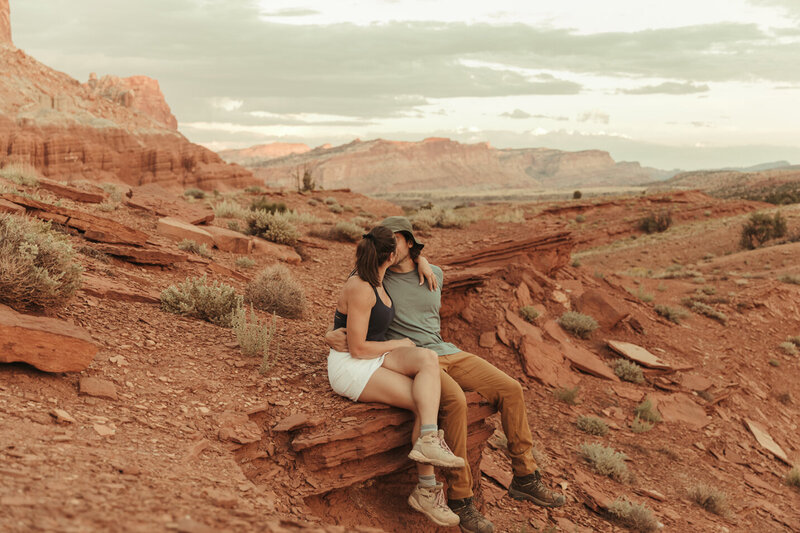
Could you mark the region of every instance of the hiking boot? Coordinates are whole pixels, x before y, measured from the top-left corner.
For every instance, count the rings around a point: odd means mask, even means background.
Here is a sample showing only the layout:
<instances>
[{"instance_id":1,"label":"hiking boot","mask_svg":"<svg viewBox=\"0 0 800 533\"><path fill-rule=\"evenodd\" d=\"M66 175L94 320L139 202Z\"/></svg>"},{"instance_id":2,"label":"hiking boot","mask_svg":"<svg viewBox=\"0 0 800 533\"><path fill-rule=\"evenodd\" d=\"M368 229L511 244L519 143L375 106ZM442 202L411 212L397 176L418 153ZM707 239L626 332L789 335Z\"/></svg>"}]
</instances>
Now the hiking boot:
<instances>
[{"instance_id":1,"label":"hiking boot","mask_svg":"<svg viewBox=\"0 0 800 533\"><path fill-rule=\"evenodd\" d=\"M455 456L449 448L444 439L444 431L439 429L438 433L432 432L427 433L419 437L416 442L408 457L417 462L447 468L463 468L466 462L462 458Z\"/></svg>"},{"instance_id":2,"label":"hiking boot","mask_svg":"<svg viewBox=\"0 0 800 533\"><path fill-rule=\"evenodd\" d=\"M474 505L472 497L458 500L448 500L448 507L459 517L461 531L467 533L491 533L495 530L493 524L480 513Z\"/></svg>"},{"instance_id":3,"label":"hiking boot","mask_svg":"<svg viewBox=\"0 0 800 533\"><path fill-rule=\"evenodd\" d=\"M459 524L459 517L445 504L443 488L443 484L439 483L434 486L428 487L417 485L409 497L408 502L411 507L427 516L433 522L438 525L447 527L454 526Z\"/></svg>"},{"instance_id":4,"label":"hiking boot","mask_svg":"<svg viewBox=\"0 0 800 533\"><path fill-rule=\"evenodd\" d=\"M510 496L517 500L527 500L544 507L560 507L565 503L565 499L563 495L549 489L542 481L540 471L536 470L534 473L523 476L514 476L508 490Z\"/></svg>"}]
</instances>

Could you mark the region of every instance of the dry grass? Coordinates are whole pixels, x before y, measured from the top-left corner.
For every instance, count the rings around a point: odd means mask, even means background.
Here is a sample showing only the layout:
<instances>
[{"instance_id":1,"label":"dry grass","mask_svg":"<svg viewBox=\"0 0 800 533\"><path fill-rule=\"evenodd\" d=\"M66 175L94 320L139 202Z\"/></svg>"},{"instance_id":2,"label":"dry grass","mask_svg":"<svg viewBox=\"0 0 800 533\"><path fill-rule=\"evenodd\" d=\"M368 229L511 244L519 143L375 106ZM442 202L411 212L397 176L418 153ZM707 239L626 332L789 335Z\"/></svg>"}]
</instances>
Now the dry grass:
<instances>
[{"instance_id":1,"label":"dry grass","mask_svg":"<svg viewBox=\"0 0 800 533\"><path fill-rule=\"evenodd\" d=\"M560 388L555 390L554 393L555 398L560 401L566 403L570 405L575 405L578 403L577 399L579 391L579 387L577 386L573 388Z\"/></svg>"},{"instance_id":2,"label":"dry grass","mask_svg":"<svg viewBox=\"0 0 800 533\"><path fill-rule=\"evenodd\" d=\"M727 501L727 497L725 493L711 486L703 484L698 484L691 487L688 491L689 498L703 508L708 511L723 517L728 516L729 512Z\"/></svg>"},{"instance_id":3,"label":"dry grass","mask_svg":"<svg viewBox=\"0 0 800 533\"><path fill-rule=\"evenodd\" d=\"M287 267L283 265L272 265L259 272L256 276L245 288L245 300L261 310L272 313L276 313L280 316L287 318L297 318L301 317L306 307L306 301L303 288L293 277Z\"/></svg>"},{"instance_id":4,"label":"dry grass","mask_svg":"<svg viewBox=\"0 0 800 533\"><path fill-rule=\"evenodd\" d=\"M676 324L680 324L682 319L684 319L690 315L684 309L674 308L664 305L656 305L654 309L656 313Z\"/></svg>"},{"instance_id":5,"label":"dry grass","mask_svg":"<svg viewBox=\"0 0 800 533\"><path fill-rule=\"evenodd\" d=\"M178 246L180 250L195 254L205 258L211 258L212 255L206 244L199 244L193 240L185 239L179 243Z\"/></svg>"},{"instance_id":6,"label":"dry grass","mask_svg":"<svg viewBox=\"0 0 800 533\"><path fill-rule=\"evenodd\" d=\"M783 275L779 277L779 281L790 284L800 285L800 276L796 275Z\"/></svg>"},{"instance_id":7,"label":"dry grass","mask_svg":"<svg viewBox=\"0 0 800 533\"><path fill-rule=\"evenodd\" d=\"M422 209L410 217L413 227L420 230L425 231L429 230L433 227L446 228L462 228L467 226L474 221L473 219L455 210L436 206L426 209Z\"/></svg>"},{"instance_id":8,"label":"dry grass","mask_svg":"<svg viewBox=\"0 0 800 533\"><path fill-rule=\"evenodd\" d=\"M204 276L200 278L189 278L180 284L171 286L161 292L161 301L162 307L165 311L197 318L225 327L231 327L234 316L241 306L242 297L236 294L235 289L227 284L215 282L209 284L207 278Z\"/></svg>"},{"instance_id":9,"label":"dry grass","mask_svg":"<svg viewBox=\"0 0 800 533\"><path fill-rule=\"evenodd\" d=\"M184 191L184 196L196 199L205 199L206 195L205 191L197 188L189 188Z\"/></svg>"},{"instance_id":10,"label":"dry grass","mask_svg":"<svg viewBox=\"0 0 800 533\"><path fill-rule=\"evenodd\" d=\"M717 321L726 326L728 318L724 313L715 309L709 305L700 301L694 300L689 304L689 308L696 313L704 315Z\"/></svg>"},{"instance_id":11,"label":"dry grass","mask_svg":"<svg viewBox=\"0 0 800 533\"><path fill-rule=\"evenodd\" d=\"M633 531L641 533L649 533L659 530L659 525L653 513L646 505L632 502L625 497L620 497L610 504L608 508L609 513L619 522L624 526Z\"/></svg>"},{"instance_id":12,"label":"dry grass","mask_svg":"<svg viewBox=\"0 0 800 533\"><path fill-rule=\"evenodd\" d=\"M235 264L238 268L249 269L254 267L256 263L254 260L248 257L240 257L236 259Z\"/></svg>"},{"instance_id":13,"label":"dry grass","mask_svg":"<svg viewBox=\"0 0 800 533\"><path fill-rule=\"evenodd\" d=\"M617 359L614 363L614 373L622 380L638 384L644 382L644 378L642 370L636 363L623 359Z\"/></svg>"},{"instance_id":14,"label":"dry grass","mask_svg":"<svg viewBox=\"0 0 800 533\"><path fill-rule=\"evenodd\" d=\"M364 229L360 226L352 222L342 221L335 224L329 231L328 238L332 240L347 242L358 242L364 233Z\"/></svg>"},{"instance_id":15,"label":"dry grass","mask_svg":"<svg viewBox=\"0 0 800 533\"><path fill-rule=\"evenodd\" d=\"M50 224L14 215L0 215L0 302L20 311L29 310L54 310L63 306L79 288L83 269L76 261L74 252L66 237L52 230Z\"/></svg>"},{"instance_id":16,"label":"dry grass","mask_svg":"<svg viewBox=\"0 0 800 533\"><path fill-rule=\"evenodd\" d=\"M532 323L540 316L540 312L533 306L525 306L519 309L519 313L522 318L528 322Z\"/></svg>"},{"instance_id":17,"label":"dry grass","mask_svg":"<svg viewBox=\"0 0 800 533\"><path fill-rule=\"evenodd\" d=\"M790 486L795 488L800 489L800 469L798 466L794 466L787 474L785 478L785 483Z\"/></svg>"},{"instance_id":18,"label":"dry grass","mask_svg":"<svg viewBox=\"0 0 800 533\"><path fill-rule=\"evenodd\" d=\"M634 411L636 416L644 421L656 423L661 421L661 416L655 408L652 402L648 397L643 402L636 407Z\"/></svg>"},{"instance_id":19,"label":"dry grass","mask_svg":"<svg viewBox=\"0 0 800 533\"><path fill-rule=\"evenodd\" d=\"M604 446L598 443L582 443L579 448L580 455L588 462L597 473L608 476L622 483L630 482L631 476L625 461L627 457L623 452L617 452L612 448Z\"/></svg>"},{"instance_id":20,"label":"dry grass","mask_svg":"<svg viewBox=\"0 0 800 533\"><path fill-rule=\"evenodd\" d=\"M593 435L599 436L603 436L607 434L609 430L608 425L601 418L580 415L577 419L576 424L580 430Z\"/></svg>"},{"instance_id":21,"label":"dry grass","mask_svg":"<svg viewBox=\"0 0 800 533\"><path fill-rule=\"evenodd\" d=\"M273 314L271 322L260 322L256 313L251 305L250 313L243 307L238 310L233 319L232 324L236 338L244 354L250 356L259 356L262 360L259 370L260 374L266 374L271 367L271 363L277 353L277 348L274 355L271 350L272 343L275 338L276 322L276 315Z\"/></svg>"},{"instance_id":22,"label":"dry grass","mask_svg":"<svg viewBox=\"0 0 800 533\"><path fill-rule=\"evenodd\" d=\"M516 208L518 209L513 209L507 210L500 214L494 217L494 221L502 223L524 223L525 221L524 213L522 209Z\"/></svg>"},{"instance_id":23,"label":"dry grass","mask_svg":"<svg viewBox=\"0 0 800 533\"><path fill-rule=\"evenodd\" d=\"M625 286L626 291L633 296L642 301L646 303L651 303L654 299L654 294L645 292L643 288L639 287L635 289L630 288Z\"/></svg>"},{"instance_id":24,"label":"dry grass","mask_svg":"<svg viewBox=\"0 0 800 533\"><path fill-rule=\"evenodd\" d=\"M39 172L31 164L11 163L0 169L0 177L20 185L33 187L38 185Z\"/></svg>"},{"instance_id":25,"label":"dry grass","mask_svg":"<svg viewBox=\"0 0 800 533\"><path fill-rule=\"evenodd\" d=\"M787 355L794 356L798 356L798 348L792 341L787 341L780 344L779 347L782 352Z\"/></svg>"},{"instance_id":26,"label":"dry grass","mask_svg":"<svg viewBox=\"0 0 800 533\"><path fill-rule=\"evenodd\" d=\"M589 337L591 333L599 327L599 324L591 316L572 311L568 311L561 316L558 321L562 328L571 333L577 337L585 339Z\"/></svg>"},{"instance_id":27,"label":"dry grass","mask_svg":"<svg viewBox=\"0 0 800 533\"><path fill-rule=\"evenodd\" d=\"M272 213L262 210L258 210L249 213L246 219L248 226L247 233L275 243L282 244L291 245L295 244L300 235L297 229L285 213Z\"/></svg>"},{"instance_id":28,"label":"dry grass","mask_svg":"<svg viewBox=\"0 0 800 533\"><path fill-rule=\"evenodd\" d=\"M649 422L644 421L638 416L636 416L631 424L631 429L634 433L638 434L647 432L651 430L654 426L654 424Z\"/></svg>"},{"instance_id":29,"label":"dry grass","mask_svg":"<svg viewBox=\"0 0 800 533\"><path fill-rule=\"evenodd\" d=\"M226 199L214 205L213 210L217 218L232 218L244 220L252 213L235 201Z\"/></svg>"}]
</instances>

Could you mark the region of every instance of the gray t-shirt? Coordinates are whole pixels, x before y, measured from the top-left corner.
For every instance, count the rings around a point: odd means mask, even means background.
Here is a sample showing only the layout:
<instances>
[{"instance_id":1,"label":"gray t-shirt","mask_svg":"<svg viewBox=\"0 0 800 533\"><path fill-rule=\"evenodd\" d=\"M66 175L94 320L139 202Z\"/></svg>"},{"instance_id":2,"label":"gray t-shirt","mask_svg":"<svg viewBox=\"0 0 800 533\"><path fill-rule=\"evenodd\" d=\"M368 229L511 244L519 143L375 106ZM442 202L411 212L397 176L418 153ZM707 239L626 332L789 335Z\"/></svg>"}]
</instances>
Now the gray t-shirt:
<instances>
[{"instance_id":1,"label":"gray t-shirt","mask_svg":"<svg viewBox=\"0 0 800 533\"><path fill-rule=\"evenodd\" d=\"M441 290L443 282L443 273L440 267L431 265L438 282L438 289L433 292L429 290L427 283L419 286L419 275L416 268L411 272L401 273L387 271L383 281L385 289L392 299L395 309L395 317L389 327L386 337L390 339L410 338L417 346L433 350L440 356L453 354L461 351L457 346L443 341L440 330L441 325L439 312L441 305Z\"/></svg>"}]
</instances>

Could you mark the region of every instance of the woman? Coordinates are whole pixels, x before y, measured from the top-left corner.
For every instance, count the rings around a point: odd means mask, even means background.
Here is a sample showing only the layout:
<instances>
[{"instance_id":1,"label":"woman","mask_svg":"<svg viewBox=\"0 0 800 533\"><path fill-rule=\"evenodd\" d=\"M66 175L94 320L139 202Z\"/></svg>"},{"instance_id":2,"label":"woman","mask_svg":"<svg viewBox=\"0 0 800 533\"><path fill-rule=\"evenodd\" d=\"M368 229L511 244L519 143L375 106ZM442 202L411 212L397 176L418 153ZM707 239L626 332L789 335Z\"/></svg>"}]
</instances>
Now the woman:
<instances>
[{"instance_id":1,"label":"woman","mask_svg":"<svg viewBox=\"0 0 800 533\"><path fill-rule=\"evenodd\" d=\"M437 424L440 394L440 373L437 354L431 350L418 348L408 339L386 341L386 333L394 317L393 303L383 287L383 279L387 269L394 264L396 244L393 231L379 225L364 235L356 250L356 267L344 286L338 301L334 319L334 329L346 326L349 352L339 352L331 349L328 359L328 373L331 386L337 393L359 402L379 402L411 410L417 415L412 435L413 448L408 457L418 462L419 483L408 499L409 504L439 525L452 526L459 524L459 518L446 505L441 484L436 483L433 466L460 468L464 466L463 459L455 456L447 446Z\"/></svg>"}]
</instances>

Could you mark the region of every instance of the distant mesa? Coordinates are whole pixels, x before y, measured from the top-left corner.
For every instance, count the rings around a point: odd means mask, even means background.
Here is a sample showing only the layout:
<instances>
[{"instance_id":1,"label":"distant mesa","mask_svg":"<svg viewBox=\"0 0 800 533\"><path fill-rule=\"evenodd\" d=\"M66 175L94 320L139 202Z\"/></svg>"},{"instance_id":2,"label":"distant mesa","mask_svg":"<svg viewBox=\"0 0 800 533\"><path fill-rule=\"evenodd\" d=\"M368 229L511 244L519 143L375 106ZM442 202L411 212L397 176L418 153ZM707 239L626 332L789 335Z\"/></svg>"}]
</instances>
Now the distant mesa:
<instances>
[{"instance_id":1,"label":"distant mesa","mask_svg":"<svg viewBox=\"0 0 800 533\"><path fill-rule=\"evenodd\" d=\"M279 158L294 154L302 154L310 151L311 149L308 145L300 143L288 143L276 142L273 143L257 145L243 149L233 149L220 151L219 155L228 162L246 165L251 162L257 162L261 160ZM330 145L324 145L322 148L330 147Z\"/></svg>"},{"instance_id":2,"label":"distant mesa","mask_svg":"<svg viewBox=\"0 0 800 533\"><path fill-rule=\"evenodd\" d=\"M13 47L10 19L10 9L9 0L0 0L0 46L9 46Z\"/></svg>"}]
</instances>

